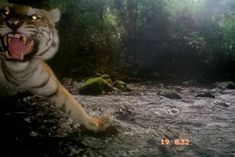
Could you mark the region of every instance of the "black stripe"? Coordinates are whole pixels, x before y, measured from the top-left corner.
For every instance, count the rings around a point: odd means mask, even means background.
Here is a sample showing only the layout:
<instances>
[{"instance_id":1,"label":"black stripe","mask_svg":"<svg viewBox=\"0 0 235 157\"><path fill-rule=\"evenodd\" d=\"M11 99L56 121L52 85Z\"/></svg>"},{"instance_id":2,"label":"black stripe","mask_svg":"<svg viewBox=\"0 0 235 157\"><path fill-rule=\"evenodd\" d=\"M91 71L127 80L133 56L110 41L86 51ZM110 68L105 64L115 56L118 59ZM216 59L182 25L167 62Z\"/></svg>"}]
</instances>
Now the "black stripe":
<instances>
[{"instance_id":1,"label":"black stripe","mask_svg":"<svg viewBox=\"0 0 235 157\"><path fill-rule=\"evenodd\" d=\"M37 56L41 56L46 53L52 48L56 48L56 46L57 46L55 42L54 42L50 45L52 46L50 46L45 50L39 54L37 54Z\"/></svg>"},{"instance_id":2,"label":"black stripe","mask_svg":"<svg viewBox=\"0 0 235 157\"><path fill-rule=\"evenodd\" d=\"M18 86L20 84L15 80L13 79L11 74L5 73L4 72L5 76L5 77L8 82L13 84L14 85ZM9 75L11 76L8 76ZM12 79L11 80L11 78L12 78Z\"/></svg>"},{"instance_id":3,"label":"black stripe","mask_svg":"<svg viewBox=\"0 0 235 157\"><path fill-rule=\"evenodd\" d=\"M7 66L2 62L2 70L5 77L8 82L13 84L14 85L18 86L20 84L18 82L14 77L8 70Z\"/></svg>"},{"instance_id":4,"label":"black stripe","mask_svg":"<svg viewBox=\"0 0 235 157\"><path fill-rule=\"evenodd\" d=\"M59 107L61 109L59 110L66 111L66 104L65 103L61 103L63 104Z\"/></svg>"},{"instance_id":5,"label":"black stripe","mask_svg":"<svg viewBox=\"0 0 235 157\"><path fill-rule=\"evenodd\" d=\"M41 28L40 30L39 28L39 31L44 32L48 34L50 33L50 29L45 29Z\"/></svg>"},{"instance_id":6,"label":"black stripe","mask_svg":"<svg viewBox=\"0 0 235 157\"><path fill-rule=\"evenodd\" d=\"M69 115L70 115L72 111L70 110L66 113Z\"/></svg>"},{"instance_id":7,"label":"black stripe","mask_svg":"<svg viewBox=\"0 0 235 157\"><path fill-rule=\"evenodd\" d=\"M50 97L54 97L53 96L57 95L57 94L59 91L59 84L57 84L57 86L56 90L51 93L52 94L46 95L44 96L48 98Z\"/></svg>"},{"instance_id":8,"label":"black stripe","mask_svg":"<svg viewBox=\"0 0 235 157\"><path fill-rule=\"evenodd\" d=\"M42 55L46 53L51 47L48 47L48 48L39 54L36 55Z\"/></svg>"},{"instance_id":9,"label":"black stripe","mask_svg":"<svg viewBox=\"0 0 235 157\"><path fill-rule=\"evenodd\" d=\"M19 77L22 79L24 79L20 81L24 82L31 78L34 73L38 70L39 66L35 67L37 68L34 68L25 74L25 75Z\"/></svg>"},{"instance_id":10,"label":"black stripe","mask_svg":"<svg viewBox=\"0 0 235 157\"><path fill-rule=\"evenodd\" d=\"M48 46L48 48L39 54L36 55L42 55L46 53L50 48L55 48L57 46L54 40L55 40L54 36L55 38L54 32L53 30L53 33L51 29L50 28L48 33L46 30L41 30L41 32L38 32L43 36L45 35L42 33L46 32L49 36L48 35L49 38L46 43L46 46ZM49 46L49 44L52 40L52 42ZM52 35L52 39L51 37Z\"/></svg>"},{"instance_id":11,"label":"black stripe","mask_svg":"<svg viewBox=\"0 0 235 157\"><path fill-rule=\"evenodd\" d=\"M50 47L52 45L53 42L51 43L52 39L48 39L46 43L46 46L49 46ZM51 43L51 44L50 43ZM50 44L50 45L49 45Z\"/></svg>"}]
</instances>

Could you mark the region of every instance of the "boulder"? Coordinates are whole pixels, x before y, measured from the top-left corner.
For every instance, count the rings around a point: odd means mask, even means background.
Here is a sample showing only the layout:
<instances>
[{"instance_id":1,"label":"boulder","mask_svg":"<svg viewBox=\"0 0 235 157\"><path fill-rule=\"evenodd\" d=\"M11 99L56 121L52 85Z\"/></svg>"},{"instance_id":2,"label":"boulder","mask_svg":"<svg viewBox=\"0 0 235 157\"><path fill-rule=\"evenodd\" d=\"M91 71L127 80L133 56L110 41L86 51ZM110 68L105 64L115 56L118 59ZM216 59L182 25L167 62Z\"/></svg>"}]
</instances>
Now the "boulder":
<instances>
[{"instance_id":1,"label":"boulder","mask_svg":"<svg viewBox=\"0 0 235 157\"><path fill-rule=\"evenodd\" d=\"M101 94L110 92L116 89L114 89L114 88L108 81L101 77L94 77L96 78L91 78L86 81L82 84L81 85L79 89L79 94L86 95L101 95Z\"/></svg>"},{"instance_id":2,"label":"boulder","mask_svg":"<svg viewBox=\"0 0 235 157\"><path fill-rule=\"evenodd\" d=\"M160 90L158 94L167 98L172 99L182 99L182 97L175 91L173 90L163 89L161 90Z\"/></svg>"},{"instance_id":3,"label":"boulder","mask_svg":"<svg viewBox=\"0 0 235 157\"><path fill-rule=\"evenodd\" d=\"M131 90L124 81L118 80L117 80L113 82L113 86L119 90L124 91L131 91Z\"/></svg>"},{"instance_id":4,"label":"boulder","mask_svg":"<svg viewBox=\"0 0 235 157\"><path fill-rule=\"evenodd\" d=\"M227 89L235 89L235 83L232 81L227 81L223 82L219 82L215 83L218 88Z\"/></svg>"},{"instance_id":5,"label":"boulder","mask_svg":"<svg viewBox=\"0 0 235 157\"><path fill-rule=\"evenodd\" d=\"M204 92L206 93L200 93L195 96L198 97L203 97L214 98L216 97L212 94L208 92Z\"/></svg>"}]
</instances>

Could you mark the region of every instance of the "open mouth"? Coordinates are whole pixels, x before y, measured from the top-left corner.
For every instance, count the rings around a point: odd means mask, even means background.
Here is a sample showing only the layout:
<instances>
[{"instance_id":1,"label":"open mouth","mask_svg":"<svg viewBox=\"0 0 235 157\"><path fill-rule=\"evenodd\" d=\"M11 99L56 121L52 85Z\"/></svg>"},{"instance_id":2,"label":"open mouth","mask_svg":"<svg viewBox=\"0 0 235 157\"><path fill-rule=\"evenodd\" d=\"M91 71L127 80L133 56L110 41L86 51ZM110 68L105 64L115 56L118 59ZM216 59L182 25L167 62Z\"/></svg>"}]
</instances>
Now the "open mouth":
<instances>
[{"instance_id":1,"label":"open mouth","mask_svg":"<svg viewBox=\"0 0 235 157\"><path fill-rule=\"evenodd\" d=\"M8 35L4 36L4 43L6 47L6 56L8 59L23 60L24 60L25 55L30 54L33 50L34 44L34 40L29 39L26 35L22 34L6 34Z\"/></svg>"}]
</instances>

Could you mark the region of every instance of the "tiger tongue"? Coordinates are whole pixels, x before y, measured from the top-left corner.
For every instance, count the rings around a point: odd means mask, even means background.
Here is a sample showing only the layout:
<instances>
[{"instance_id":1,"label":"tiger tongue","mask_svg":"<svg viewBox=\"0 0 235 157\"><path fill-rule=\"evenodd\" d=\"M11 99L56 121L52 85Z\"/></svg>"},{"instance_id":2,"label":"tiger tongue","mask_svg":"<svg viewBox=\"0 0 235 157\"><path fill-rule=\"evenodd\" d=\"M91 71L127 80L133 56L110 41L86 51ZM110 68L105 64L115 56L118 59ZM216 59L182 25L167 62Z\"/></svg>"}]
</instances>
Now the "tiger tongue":
<instances>
[{"instance_id":1,"label":"tiger tongue","mask_svg":"<svg viewBox=\"0 0 235 157\"><path fill-rule=\"evenodd\" d=\"M15 38L13 38L8 44L8 50L10 53L10 57L14 59L21 60L23 60L24 55L28 53L29 53L29 48L28 44L24 44L22 40Z\"/></svg>"}]
</instances>

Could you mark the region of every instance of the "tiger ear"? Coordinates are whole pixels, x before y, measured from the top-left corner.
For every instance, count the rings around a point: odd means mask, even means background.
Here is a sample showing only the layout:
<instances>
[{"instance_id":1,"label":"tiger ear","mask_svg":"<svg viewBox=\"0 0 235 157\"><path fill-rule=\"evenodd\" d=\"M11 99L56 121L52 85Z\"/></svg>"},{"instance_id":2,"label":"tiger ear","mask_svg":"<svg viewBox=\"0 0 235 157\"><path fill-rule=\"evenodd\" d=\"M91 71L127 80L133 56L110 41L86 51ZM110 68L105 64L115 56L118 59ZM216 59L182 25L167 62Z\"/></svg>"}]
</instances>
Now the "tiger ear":
<instances>
[{"instance_id":1,"label":"tiger ear","mask_svg":"<svg viewBox=\"0 0 235 157\"><path fill-rule=\"evenodd\" d=\"M61 16L60 12L58 8L54 9L53 9L49 11L49 14L54 23L56 23L60 20L60 16Z\"/></svg>"}]
</instances>

